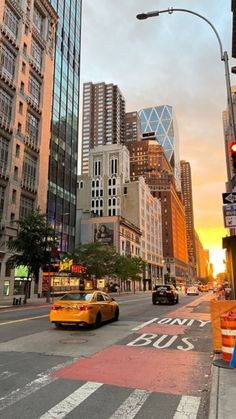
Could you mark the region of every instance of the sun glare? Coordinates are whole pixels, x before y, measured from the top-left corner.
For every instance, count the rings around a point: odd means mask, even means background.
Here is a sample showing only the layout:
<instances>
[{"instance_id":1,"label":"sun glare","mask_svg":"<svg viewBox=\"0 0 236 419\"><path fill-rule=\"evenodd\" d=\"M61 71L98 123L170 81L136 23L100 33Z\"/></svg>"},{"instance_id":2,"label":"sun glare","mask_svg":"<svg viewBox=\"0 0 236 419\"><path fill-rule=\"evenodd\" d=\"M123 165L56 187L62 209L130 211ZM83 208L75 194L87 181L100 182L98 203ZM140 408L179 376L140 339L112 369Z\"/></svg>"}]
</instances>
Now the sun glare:
<instances>
[{"instance_id":1,"label":"sun glare","mask_svg":"<svg viewBox=\"0 0 236 419\"><path fill-rule=\"evenodd\" d=\"M219 273L221 273L225 271L225 266L224 262L225 258L225 251L222 249L210 249L210 261L213 265L214 272L214 276L215 276Z\"/></svg>"}]
</instances>

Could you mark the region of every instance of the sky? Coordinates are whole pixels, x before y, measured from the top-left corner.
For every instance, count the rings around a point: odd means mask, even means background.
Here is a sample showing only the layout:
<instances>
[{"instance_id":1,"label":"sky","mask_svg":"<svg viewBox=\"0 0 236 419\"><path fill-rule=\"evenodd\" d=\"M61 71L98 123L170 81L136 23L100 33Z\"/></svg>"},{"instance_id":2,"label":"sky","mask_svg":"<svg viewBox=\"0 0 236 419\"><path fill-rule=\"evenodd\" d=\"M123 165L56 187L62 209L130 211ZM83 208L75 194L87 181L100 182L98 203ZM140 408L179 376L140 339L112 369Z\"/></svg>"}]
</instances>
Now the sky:
<instances>
[{"instance_id":1,"label":"sky","mask_svg":"<svg viewBox=\"0 0 236 419\"><path fill-rule=\"evenodd\" d=\"M180 146L180 159L189 161L191 165L194 207L194 220L195 228L205 249L210 249L210 260L214 265L214 274L225 270L223 261L225 257L222 248L222 238L228 234L228 230L224 228L222 209L222 194L225 190L226 169L222 117L222 112L226 108L227 98L224 64L221 60L219 43L211 26L199 17L185 12L164 13L157 17L141 21L136 19L137 13L166 9L170 7L190 10L203 16L210 21L218 33L224 50L229 54L229 68L235 64L231 58L232 40L232 23L231 0L83 0L82 25L81 74L81 93L83 83L90 81L94 83L101 82L117 84L126 100L126 111L138 111L142 108L167 104L173 106L177 121ZM231 85L236 84L235 75L231 74Z\"/></svg>"}]
</instances>

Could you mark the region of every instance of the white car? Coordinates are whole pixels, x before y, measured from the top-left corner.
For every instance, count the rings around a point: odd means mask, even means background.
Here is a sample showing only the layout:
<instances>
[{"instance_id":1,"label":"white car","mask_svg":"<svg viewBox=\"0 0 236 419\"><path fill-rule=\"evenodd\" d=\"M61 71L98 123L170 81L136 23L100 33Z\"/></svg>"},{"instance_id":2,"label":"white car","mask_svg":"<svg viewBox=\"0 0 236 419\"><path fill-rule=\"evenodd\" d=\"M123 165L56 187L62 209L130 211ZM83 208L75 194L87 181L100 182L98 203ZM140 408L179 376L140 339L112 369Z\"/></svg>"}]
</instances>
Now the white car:
<instances>
[{"instance_id":1,"label":"white car","mask_svg":"<svg viewBox=\"0 0 236 419\"><path fill-rule=\"evenodd\" d=\"M199 291L197 287L189 287L187 290L187 295L199 295Z\"/></svg>"}]
</instances>

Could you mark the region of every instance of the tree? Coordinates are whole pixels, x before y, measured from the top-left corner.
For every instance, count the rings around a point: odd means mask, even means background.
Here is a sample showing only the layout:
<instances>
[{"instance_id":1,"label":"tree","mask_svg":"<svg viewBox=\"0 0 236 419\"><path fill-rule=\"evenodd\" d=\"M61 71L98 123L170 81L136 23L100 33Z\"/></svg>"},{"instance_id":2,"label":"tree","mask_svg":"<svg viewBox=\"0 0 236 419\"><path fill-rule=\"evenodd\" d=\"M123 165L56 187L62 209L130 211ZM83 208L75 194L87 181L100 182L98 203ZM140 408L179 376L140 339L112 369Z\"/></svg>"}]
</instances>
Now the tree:
<instances>
[{"instance_id":1,"label":"tree","mask_svg":"<svg viewBox=\"0 0 236 419\"><path fill-rule=\"evenodd\" d=\"M85 274L94 275L97 279L105 276L106 275L113 275L114 271L115 262L117 254L114 248L110 246L99 243L87 243L89 244L84 244L78 247L71 256L74 262L75 263L82 264L85 269Z\"/></svg>"},{"instance_id":2,"label":"tree","mask_svg":"<svg viewBox=\"0 0 236 419\"><path fill-rule=\"evenodd\" d=\"M121 255L117 255L116 259L115 270L116 273L121 279L123 281L129 278L133 279L134 289L134 293L135 291L135 281L140 279L140 274L144 273L145 267L145 261L140 257L133 257Z\"/></svg>"},{"instance_id":3,"label":"tree","mask_svg":"<svg viewBox=\"0 0 236 419\"><path fill-rule=\"evenodd\" d=\"M46 215L41 213L39 208L31 212L25 217L19 220L13 221L18 225L17 238L9 240L6 244L9 250L12 254L8 260L9 266L12 268L22 265L28 267L28 273L27 280L25 284L24 295L25 293L24 302L26 304L29 282L29 277L34 278L36 284L39 280L39 272L41 267L42 269L51 264L51 248L57 244L57 241L54 230L46 219Z\"/></svg>"}]
</instances>

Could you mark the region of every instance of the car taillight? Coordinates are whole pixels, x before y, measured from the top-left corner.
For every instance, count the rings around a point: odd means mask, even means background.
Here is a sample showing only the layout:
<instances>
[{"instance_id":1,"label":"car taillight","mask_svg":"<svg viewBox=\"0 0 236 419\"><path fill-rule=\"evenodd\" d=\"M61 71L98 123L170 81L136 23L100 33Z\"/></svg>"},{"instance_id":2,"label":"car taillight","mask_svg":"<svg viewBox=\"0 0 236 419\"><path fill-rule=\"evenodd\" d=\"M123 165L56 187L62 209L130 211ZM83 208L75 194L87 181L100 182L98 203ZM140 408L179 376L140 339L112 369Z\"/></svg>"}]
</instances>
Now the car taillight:
<instances>
[{"instance_id":1,"label":"car taillight","mask_svg":"<svg viewBox=\"0 0 236 419\"><path fill-rule=\"evenodd\" d=\"M88 311L92 309L94 307L91 305L80 305L82 306L78 305L77 308L78 309L81 311Z\"/></svg>"},{"instance_id":2,"label":"car taillight","mask_svg":"<svg viewBox=\"0 0 236 419\"><path fill-rule=\"evenodd\" d=\"M171 295L172 291L166 291L166 293L170 293Z\"/></svg>"},{"instance_id":3,"label":"car taillight","mask_svg":"<svg viewBox=\"0 0 236 419\"><path fill-rule=\"evenodd\" d=\"M52 307L51 305L51 310L54 311L59 309L60 307L61 306L54 305Z\"/></svg>"}]
</instances>

